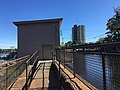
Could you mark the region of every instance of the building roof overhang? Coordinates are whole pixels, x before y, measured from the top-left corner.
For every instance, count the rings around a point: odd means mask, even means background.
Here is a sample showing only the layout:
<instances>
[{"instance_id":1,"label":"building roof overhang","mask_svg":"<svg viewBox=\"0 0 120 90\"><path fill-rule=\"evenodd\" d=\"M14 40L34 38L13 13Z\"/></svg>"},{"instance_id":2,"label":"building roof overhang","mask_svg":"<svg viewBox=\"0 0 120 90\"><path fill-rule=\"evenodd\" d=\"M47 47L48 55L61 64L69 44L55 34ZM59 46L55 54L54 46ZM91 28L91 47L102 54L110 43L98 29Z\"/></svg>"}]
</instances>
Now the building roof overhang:
<instances>
[{"instance_id":1,"label":"building roof overhang","mask_svg":"<svg viewBox=\"0 0 120 90\"><path fill-rule=\"evenodd\" d=\"M50 19L38 20L25 21L13 22L13 24L15 24L17 26L21 25L32 24L45 23L59 23L59 27L61 25L63 18L57 18L55 19Z\"/></svg>"}]
</instances>

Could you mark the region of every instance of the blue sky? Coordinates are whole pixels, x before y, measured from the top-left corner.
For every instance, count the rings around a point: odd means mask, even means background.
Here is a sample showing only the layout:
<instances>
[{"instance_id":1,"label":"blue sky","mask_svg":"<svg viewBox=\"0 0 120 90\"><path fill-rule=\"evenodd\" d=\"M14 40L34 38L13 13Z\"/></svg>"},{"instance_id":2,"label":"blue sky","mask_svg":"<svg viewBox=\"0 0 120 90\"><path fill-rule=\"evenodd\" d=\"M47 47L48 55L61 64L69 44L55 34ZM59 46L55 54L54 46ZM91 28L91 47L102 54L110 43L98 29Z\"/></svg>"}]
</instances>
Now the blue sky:
<instances>
[{"instance_id":1,"label":"blue sky","mask_svg":"<svg viewBox=\"0 0 120 90\"><path fill-rule=\"evenodd\" d=\"M16 26L11 22L15 21L19 21L34 20L48 19L57 18L63 18L63 22L61 28L64 40L64 41L68 41L71 40L71 29L74 24L84 24L86 27L86 34L87 42L94 42L101 37L94 38L97 36L104 34L106 31L106 26L107 20L113 16L114 14L113 8L116 7L120 6L120 0L0 0L0 48L10 48L10 46L14 46L17 47L17 30Z\"/></svg>"}]
</instances>

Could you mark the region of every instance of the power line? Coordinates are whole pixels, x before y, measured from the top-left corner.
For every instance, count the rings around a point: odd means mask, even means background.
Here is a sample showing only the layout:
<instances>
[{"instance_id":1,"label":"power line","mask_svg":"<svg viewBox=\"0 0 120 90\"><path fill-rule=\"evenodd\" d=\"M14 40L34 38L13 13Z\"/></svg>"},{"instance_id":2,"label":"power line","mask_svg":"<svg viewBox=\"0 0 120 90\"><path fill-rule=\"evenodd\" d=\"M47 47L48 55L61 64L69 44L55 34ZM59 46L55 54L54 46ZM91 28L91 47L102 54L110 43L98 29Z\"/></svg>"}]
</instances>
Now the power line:
<instances>
[{"instance_id":1,"label":"power line","mask_svg":"<svg viewBox=\"0 0 120 90\"><path fill-rule=\"evenodd\" d=\"M91 39L100 37L106 35L105 33L103 34L101 34L93 37L89 37L86 39ZM61 37L62 36L64 38L69 36L63 35L63 32L61 31L65 30L69 31L67 30L73 30L71 29L66 29L68 28L64 29L66 28L61 28L61 30L60 30L62 33ZM68 37L72 37L71 34L69 34L70 36Z\"/></svg>"},{"instance_id":2,"label":"power line","mask_svg":"<svg viewBox=\"0 0 120 90\"><path fill-rule=\"evenodd\" d=\"M106 35L105 33L103 34L92 37L89 37L88 39L100 37ZM61 34L65 37L67 37L68 35L72 35L70 34L65 35L67 34L65 34Z\"/></svg>"},{"instance_id":3,"label":"power line","mask_svg":"<svg viewBox=\"0 0 120 90\"><path fill-rule=\"evenodd\" d=\"M61 28L60 30L66 31L70 31L71 30L72 32L72 29L68 28ZM86 33L90 33L90 32L92 33L93 32L100 32L102 31L97 31L93 30L95 31L91 30L93 31L87 31Z\"/></svg>"},{"instance_id":4,"label":"power line","mask_svg":"<svg viewBox=\"0 0 120 90\"><path fill-rule=\"evenodd\" d=\"M86 38L89 39L100 37L106 35L104 34L100 34L102 35L98 35L94 37Z\"/></svg>"},{"instance_id":5,"label":"power line","mask_svg":"<svg viewBox=\"0 0 120 90\"><path fill-rule=\"evenodd\" d=\"M93 37L89 37L86 39L91 39L100 37L105 35L107 34L100 34L102 35L98 35ZM63 38L71 37L71 33L70 35L69 33L70 36L64 35Z\"/></svg>"}]
</instances>

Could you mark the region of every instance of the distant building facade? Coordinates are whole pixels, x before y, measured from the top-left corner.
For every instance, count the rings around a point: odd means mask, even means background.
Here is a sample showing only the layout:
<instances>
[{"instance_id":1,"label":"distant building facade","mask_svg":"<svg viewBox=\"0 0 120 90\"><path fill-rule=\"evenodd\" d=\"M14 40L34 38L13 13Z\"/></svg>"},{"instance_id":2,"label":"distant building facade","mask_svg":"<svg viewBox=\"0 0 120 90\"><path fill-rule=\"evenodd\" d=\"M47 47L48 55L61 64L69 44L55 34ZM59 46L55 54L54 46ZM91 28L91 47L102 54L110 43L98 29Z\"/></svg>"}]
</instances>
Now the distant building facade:
<instances>
[{"instance_id":1,"label":"distant building facade","mask_svg":"<svg viewBox=\"0 0 120 90\"><path fill-rule=\"evenodd\" d=\"M18 52L17 56L20 57L25 55L29 55L33 54L36 50L40 50L39 57L40 55L40 59L50 59L52 58L51 53L52 50L57 47L60 46L60 38L59 31L60 33L59 29L62 22L62 18L57 18L59 19L53 19L41 20L29 21L13 22L17 27L18 33Z\"/></svg>"},{"instance_id":2,"label":"distant building facade","mask_svg":"<svg viewBox=\"0 0 120 90\"><path fill-rule=\"evenodd\" d=\"M74 25L74 27L72 29L72 40L73 42L77 42L86 43L86 37L85 30L85 26L83 25L78 25L80 26Z\"/></svg>"}]
</instances>

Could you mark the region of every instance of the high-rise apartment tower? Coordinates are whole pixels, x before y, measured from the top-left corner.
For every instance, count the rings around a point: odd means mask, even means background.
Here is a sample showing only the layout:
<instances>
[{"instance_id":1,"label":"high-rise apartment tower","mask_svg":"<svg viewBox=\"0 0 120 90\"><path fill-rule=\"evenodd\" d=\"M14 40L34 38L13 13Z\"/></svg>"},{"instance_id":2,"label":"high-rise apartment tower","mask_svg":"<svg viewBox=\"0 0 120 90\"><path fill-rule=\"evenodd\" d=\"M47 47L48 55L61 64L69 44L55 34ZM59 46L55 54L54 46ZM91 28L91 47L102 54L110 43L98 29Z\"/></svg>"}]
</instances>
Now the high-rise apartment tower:
<instances>
[{"instance_id":1,"label":"high-rise apartment tower","mask_svg":"<svg viewBox=\"0 0 120 90\"><path fill-rule=\"evenodd\" d=\"M85 28L85 26L83 25L78 25L80 26L74 25L74 27L72 29L72 41L74 42L78 42L85 43L86 41Z\"/></svg>"}]
</instances>

